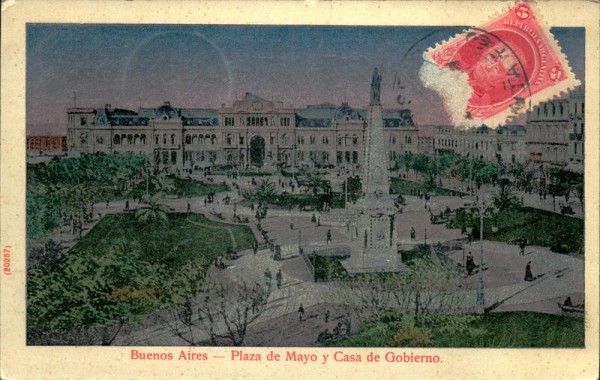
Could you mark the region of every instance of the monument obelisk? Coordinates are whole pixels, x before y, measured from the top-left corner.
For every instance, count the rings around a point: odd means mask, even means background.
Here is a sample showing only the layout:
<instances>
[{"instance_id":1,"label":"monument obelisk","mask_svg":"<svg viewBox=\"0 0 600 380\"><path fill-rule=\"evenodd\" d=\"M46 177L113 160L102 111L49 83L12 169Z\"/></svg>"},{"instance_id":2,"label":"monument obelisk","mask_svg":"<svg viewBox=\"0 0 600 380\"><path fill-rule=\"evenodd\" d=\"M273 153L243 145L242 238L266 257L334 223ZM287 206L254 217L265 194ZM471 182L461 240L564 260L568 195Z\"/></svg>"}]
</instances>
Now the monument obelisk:
<instances>
[{"instance_id":1,"label":"monument obelisk","mask_svg":"<svg viewBox=\"0 0 600 380\"><path fill-rule=\"evenodd\" d=\"M396 208L389 191L388 168L384 137L382 110L380 98L381 90L381 75L375 68L372 78L369 105L367 115L365 134L365 146L362 185L364 195L357 201L355 211L355 242L353 251L345 266L350 271L360 272L381 271L400 271L403 267L397 249L397 235L395 225Z\"/></svg>"}]
</instances>

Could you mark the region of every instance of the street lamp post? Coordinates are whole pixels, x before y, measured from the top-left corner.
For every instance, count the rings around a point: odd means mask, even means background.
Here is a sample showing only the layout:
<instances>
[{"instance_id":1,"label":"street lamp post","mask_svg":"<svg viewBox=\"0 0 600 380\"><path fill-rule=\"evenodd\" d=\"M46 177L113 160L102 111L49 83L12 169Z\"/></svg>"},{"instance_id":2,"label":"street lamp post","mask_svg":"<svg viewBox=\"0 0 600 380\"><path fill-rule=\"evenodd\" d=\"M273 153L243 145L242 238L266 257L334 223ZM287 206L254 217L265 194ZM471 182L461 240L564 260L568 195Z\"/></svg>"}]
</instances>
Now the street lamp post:
<instances>
[{"instance_id":1,"label":"street lamp post","mask_svg":"<svg viewBox=\"0 0 600 380\"><path fill-rule=\"evenodd\" d=\"M484 290L483 267L484 248L483 243L483 230L484 222L483 224L484 215L491 206L492 208L492 204L487 205L482 201L478 207L479 211L480 225L480 256L479 273L477 285L477 294L476 305L479 312L483 313L485 310ZM491 228L494 229L494 227Z\"/></svg>"},{"instance_id":2,"label":"street lamp post","mask_svg":"<svg viewBox=\"0 0 600 380\"><path fill-rule=\"evenodd\" d=\"M484 292L483 269L483 221L484 207L483 203L480 207L480 255L479 276L477 286L477 307L480 312L483 312L485 303L484 300Z\"/></svg>"}]
</instances>

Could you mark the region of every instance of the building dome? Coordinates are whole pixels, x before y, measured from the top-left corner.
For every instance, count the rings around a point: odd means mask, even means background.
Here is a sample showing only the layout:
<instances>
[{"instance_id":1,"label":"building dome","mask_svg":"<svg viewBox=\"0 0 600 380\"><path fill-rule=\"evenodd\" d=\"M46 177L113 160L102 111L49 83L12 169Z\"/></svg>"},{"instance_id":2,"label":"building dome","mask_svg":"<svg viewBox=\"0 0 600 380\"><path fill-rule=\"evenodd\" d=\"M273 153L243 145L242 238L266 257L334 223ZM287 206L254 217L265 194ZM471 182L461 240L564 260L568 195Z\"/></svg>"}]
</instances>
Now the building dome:
<instances>
[{"instance_id":1,"label":"building dome","mask_svg":"<svg viewBox=\"0 0 600 380\"><path fill-rule=\"evenodd\" d=\"M160 119L168 119L175 118L178 116L178 112L170 105L170 102L165 102L162 106L155 110L155 118Z\"/></svg>"}]
</instances>

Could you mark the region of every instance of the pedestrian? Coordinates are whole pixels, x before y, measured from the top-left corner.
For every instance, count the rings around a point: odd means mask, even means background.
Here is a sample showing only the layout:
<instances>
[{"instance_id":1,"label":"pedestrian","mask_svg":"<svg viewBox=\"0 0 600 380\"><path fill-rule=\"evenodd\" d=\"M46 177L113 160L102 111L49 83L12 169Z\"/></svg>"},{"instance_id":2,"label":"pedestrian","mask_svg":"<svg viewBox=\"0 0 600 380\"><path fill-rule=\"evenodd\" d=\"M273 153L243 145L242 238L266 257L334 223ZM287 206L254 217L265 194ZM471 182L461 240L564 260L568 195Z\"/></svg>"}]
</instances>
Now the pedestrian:
<instances>
[{"instance_id":1,"label":"pedestrian","mask_svg":"<svg viewBox=\"0 0 600 380\"><path fill-rule=\"evenodd\" d=\"M326 232L326 236L327 240L326 241L328 245L331 241L331 229L328 229L327 234Z\"/></svg>"},{"instance_id":2,"label":"pedestrian","mask_svg":"<svg viewBox=\"0 0 600 380\"><path fill-rule=\"evenodd\" d=\"M266 284L269 286L271 282L272 278L272 275L268 267L265 271L264 276L265 276Z\"/></svg>"},{"instance_id":3,"label":"pedestrian","mask_svg":"<svg viewBox=\"0 0 600 380\"><path fill-rule=\"evenodd\" d=\"M519 243L520 253L522 257L523 255L524 257L525 253L526 242L524 238L522 238Z\"/></svg>"},{"instance_id":4,"label":"pedestrian","mask_svg":"<svg viewBox=\"0 0 600 380\"><path fill-rule=\"evenodd\" d=\"M473 255L472 257L471 252L469 252L469 253L466 260L466 264L467 276L470 276L473 272L476 266L474 262Z\"/></svg>"},{"instance_id":5,"label":"pedestrian","mask_svg":"<svg viewBox=\"0 0 600 380\"><path fill-rule=\"evenodd\" d=\"M191 205L188 201L187 206L187 213L190 213L191 211Z\"/></svg>"},{"instance_id":6,"label":"pedestrian","mask_svg":"<svg viewBox=\"0 0 600 380\"><path fill-rule=\"evenodd\" d=\"M303 304L300 304L300 306L298 310L299 316L299 320L302 321L304 316L304 311Z\"/></svg>"},{"instance_id":7,"label":"pedestrian","mask_svg":"<svg viewBox=\"0 0 600 380\"><path fill-rule=\"evenodd\" d=\"M126 200L125 207L126 210L129 210L129 202L130 201Z\"/></svg>"},{"instance_id":8,"label":"pedestrian","mask_svg":"<svg viewBox=\"0 0 600 380\"><path fill-rule=\"evenodd\" d=\"M282 285L282 283L283 279L281 270L280 268L276 274L277 289L281 289Z\"/></svg>"},{"instance_id":9,"label":"pedestrian","mask_svg":"<svg viewBox=\"0 0 600 380\"><path fill-rule=\"evenodd\" d=\"M416 232L414 228L414 227L411 226L410 236L411 240L415 240L416 236Z\"/></svg>"},{"instance_id":10,"label":"pedestrian","mask_svg":"<svg viewBox=\"0 0 600 380\"><path fill-rule=\"evenodd\" d=\"M527 266L526 264L525 275L524 280L530 282L534 280L531 269L531 261L528 261Z\"/></svg>"},{"instance_id":11,"label":"pedestrian","mask_svg":"<svg viewBox=\"0 0 600 380\"><path fill-rule=\"evenodd\" d=\"M325 323L328 323L330 316L330 312L328 308L325 313Z\"/></svg>"},{"instance_id":12,"label":"pedestrian","mask_svg":"<svg viewBox=\"0 0 600 380\"><path fill-rule=\"evenodd\" d=\"M106 207L107 209L110 205L110 203L108 199L106 202Z\"/></svg>"},{"instance_id":13,"label":"pedestrian","mask_svg":"<svg viewBox=\"0 0 600 380\"><path fill-rule=\"evenodd\" d=\"M253 254L256 255L258 250L258 244L256 240L254 240L252 246L253 250Z\"/></svg>"}]
</instances>

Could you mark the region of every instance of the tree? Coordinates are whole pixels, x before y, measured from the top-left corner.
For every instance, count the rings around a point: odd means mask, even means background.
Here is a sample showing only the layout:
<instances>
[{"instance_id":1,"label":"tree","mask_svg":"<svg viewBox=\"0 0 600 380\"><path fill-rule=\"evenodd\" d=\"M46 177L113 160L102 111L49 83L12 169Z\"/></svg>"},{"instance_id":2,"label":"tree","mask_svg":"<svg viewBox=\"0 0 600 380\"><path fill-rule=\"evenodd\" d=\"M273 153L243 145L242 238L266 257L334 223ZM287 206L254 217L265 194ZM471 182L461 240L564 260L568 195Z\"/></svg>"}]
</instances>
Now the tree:
<instances>
[{"instance_id":1,"label":"tree","mask_svg":"<svg viewBox=\"0 0 600 380\"><path fill-rule=\"evenodd\" d=\"M271 182L269 180L263 179L255 191L254 194L260 205L265 204L272 200L276 195L275 185Z\"/></svg>"},{"instance_id":2,"label":"tree","mask_svg":"<svg viewBox=\"0 0 600 380\"><path fill-rule=\"evenodd\" d=\"M520 203L516 196L511 193L509 187L505 184L494 197L494 205L498 210L502 210L514 208L520 206Z\"/></svg>"},{"instance_id":3,"label":"tree","mask_svg":"<svg viewBox=\"0 0 600 380\"><path fill-rule=\"evenodd\" d=\"M307 181L307 185L312 191L315 196L316 196L320 193L326 191L329 185L327 181L322 178L321 176L314 174L310 174L308 177Z\"/></svg>"},{"instance_id":4,"label":"tree","mask_svg":"<svg viewBox=\"0 0 600 380\"><path fill-rule=\"evenodd\" d=\"M164 193L166 194L176 189L175 182L172 177L167 176L163 173L161 173L152 177L151 182L155 193Z\"/></svg>"},{"instance_id":5,"label":"tree","mask_svg":"<svg viewBox=\"0 0 600 380\"><path fill-rule=\"evenodd\" d=\"M142 224L156 222L167 224L169 222L168 215L170 211L169 207L158 202L156 195L153 197L145 197L144 201L147 203L147 206L136 211L136 220Z\"/></svg>"},{"instance_id":6,"label":"tree","mask_svg":"<svg viewBox=\"0 0 600 380\"><path fill-rule=\"evenodd\" d=\"M471 306L464 304L467 286L462 277L454 268L436 264L429 259L415 259L409 266L408 270L391 276L380 276L375 274L346 283L340 293L336 294L336 298L342 300L357 317L366 321L398 320L399 326L398 333L394 336L392 344L412 345L421 342L431 343L433 333L481 333L470 329L471 325L478 317L468 314Z\"/></svg>"},{"instance_id":7,"label":"tree","mask_svg":"<svg viewBox=\"0 0 600 380\"><path fill-rule=\"evenodd\" d=\"M210 268L203 282L199 276L192 275L182 279L182 284L188 284L178 286L179 290L174 298L179 301L178 305L171 309L171 320L163 320L172 332L184 341L191 345L199 345L203 339L208 339L212 345L219 345L218 339L228 339L233 346L243 346L249 326L256 321L267 309L267 305L272 292L272 285L264 282L262 278L245 277L234 280L226 277L221 273L217 273L218 269ZM200 330L204 335L194 334L196 329Z\"/></svg>"}]
</instances>

